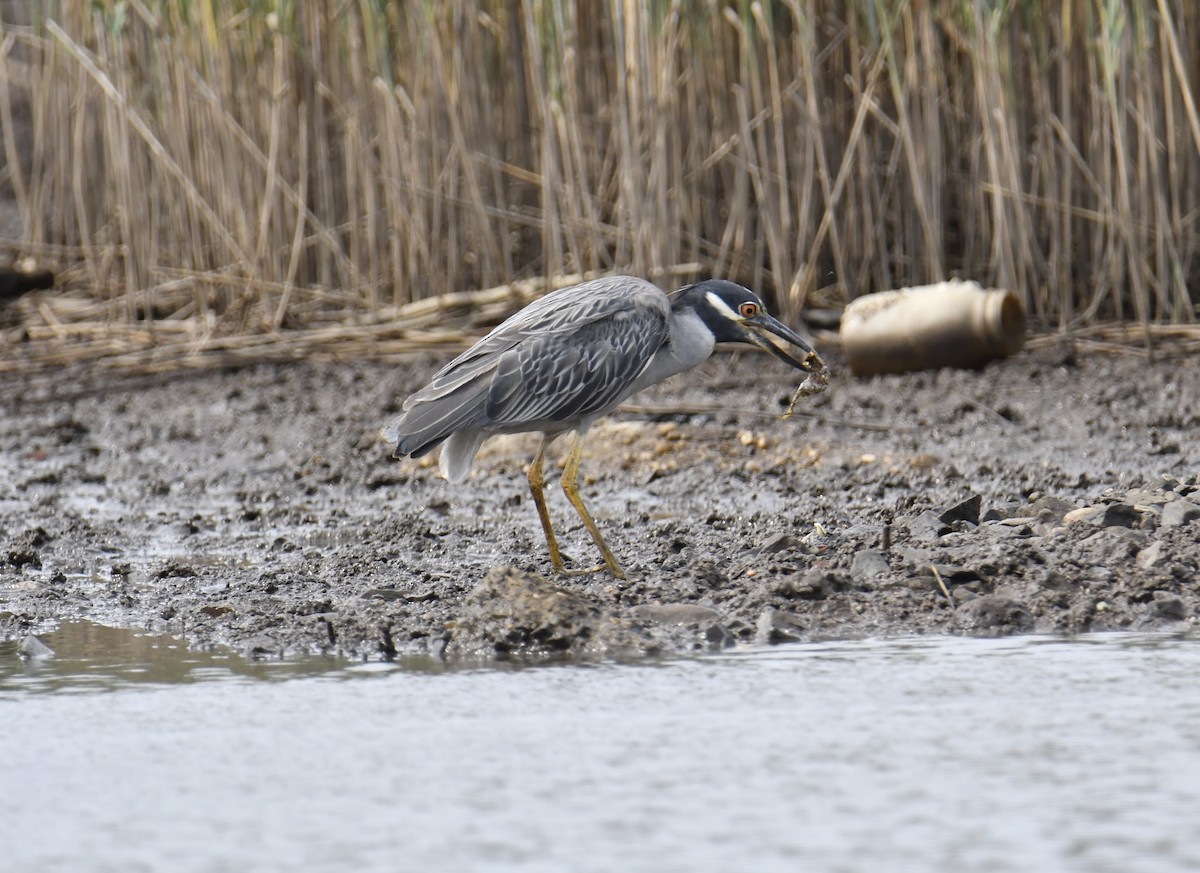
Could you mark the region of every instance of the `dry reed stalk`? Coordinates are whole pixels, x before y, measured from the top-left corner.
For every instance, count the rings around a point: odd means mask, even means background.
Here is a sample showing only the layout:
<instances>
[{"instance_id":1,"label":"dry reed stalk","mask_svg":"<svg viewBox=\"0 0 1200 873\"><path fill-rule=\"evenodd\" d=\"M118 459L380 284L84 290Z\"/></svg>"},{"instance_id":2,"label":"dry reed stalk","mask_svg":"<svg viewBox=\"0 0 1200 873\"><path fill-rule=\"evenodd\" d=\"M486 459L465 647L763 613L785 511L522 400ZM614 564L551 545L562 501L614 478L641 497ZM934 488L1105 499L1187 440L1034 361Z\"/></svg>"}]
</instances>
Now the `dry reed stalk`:
<instances>
[{"instance_id":1,"label":"dry reed stalk","mask_svg":"<svg viewBox=\"0 0 1200 873\"><path fill-rule=\"evenodd\" d=\"M73 262L109 318L155 333L164 320L197 318L213 344L243 333L273 337L338 318L375 318L409 302L531 275L611 269L649 275L682 260L757 286L792 318L809 301L832 306L865 292L959 275L1017 290L1040 322L1064 330L1118 317L1144 324L1196 321L1200 282L1200 70L1189 0L1067 0L1040 6L945 0L790 0L709 4L506 0L459 0L444 4L305 4L231 12L215 2L45 0L43 23L0 31L0 114L7 171L0 179L18 202L29 229L17 248ZM12 131L16 104L29 107L34 148L24 156Z\"/></svg>"}]
</instances>

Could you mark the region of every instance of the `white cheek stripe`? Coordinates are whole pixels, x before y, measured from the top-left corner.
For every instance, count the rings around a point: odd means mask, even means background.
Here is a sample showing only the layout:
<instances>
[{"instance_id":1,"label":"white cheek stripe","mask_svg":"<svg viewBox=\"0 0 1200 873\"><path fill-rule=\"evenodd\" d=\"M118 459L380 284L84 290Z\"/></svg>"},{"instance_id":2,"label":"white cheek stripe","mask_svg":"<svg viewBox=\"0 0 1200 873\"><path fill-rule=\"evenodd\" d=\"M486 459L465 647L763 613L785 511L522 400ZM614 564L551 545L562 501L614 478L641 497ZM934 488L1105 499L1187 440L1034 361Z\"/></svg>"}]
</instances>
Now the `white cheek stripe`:
<instances>
[{"instance_id":1,"label":"white cheek stripe","mask_svg":"<svg viewBox=\"0 0 1200 873\"><path fill-rule=\"evenodd\" d=\"M741 317L735 312L728 305L720 296L713 292L706 292L706 297L711 306L724 316L732 321L742 321Z\"/></svg>"}]
</instances>

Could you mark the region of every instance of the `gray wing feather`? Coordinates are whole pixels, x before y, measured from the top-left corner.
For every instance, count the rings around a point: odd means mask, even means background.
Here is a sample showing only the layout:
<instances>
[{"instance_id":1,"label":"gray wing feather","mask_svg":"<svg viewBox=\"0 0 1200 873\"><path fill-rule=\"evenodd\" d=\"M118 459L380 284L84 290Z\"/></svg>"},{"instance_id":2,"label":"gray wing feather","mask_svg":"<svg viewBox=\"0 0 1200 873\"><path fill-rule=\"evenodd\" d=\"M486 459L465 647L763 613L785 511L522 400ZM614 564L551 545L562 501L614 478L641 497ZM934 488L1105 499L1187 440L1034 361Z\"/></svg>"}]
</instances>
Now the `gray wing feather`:
<instances>
[{"instance_id":1,"label":"gray wing feather","mask_svg":"<svg viewBox=\"0 0 1200 873\"><path fill-rule=\"evenodd\" d=\"M397 441L397 454L428 451L452 432L467 428L518 428L525 424L565 420L597 412L617 401L647 365L666 338L670 299L654 285L631 277L610 277L555 291L522 309L437 373L428 385L405 400L404 413L384 430L388 439Z\"/></svg>"},{"instance_id":2,"label":"gray wing feather","mask_svg":"<svg viewBox=\"0 0 1200 873\"><path fill-rule=\"evenodd\" d=\"M507 427L544 421L568 421L602 411L619 400L657 352L665 336L665 316L656 311L623 310L579 327L571 333L532 338L504 355L492 379L485 411L490 424Z\"/></svg>"}]
</instances>

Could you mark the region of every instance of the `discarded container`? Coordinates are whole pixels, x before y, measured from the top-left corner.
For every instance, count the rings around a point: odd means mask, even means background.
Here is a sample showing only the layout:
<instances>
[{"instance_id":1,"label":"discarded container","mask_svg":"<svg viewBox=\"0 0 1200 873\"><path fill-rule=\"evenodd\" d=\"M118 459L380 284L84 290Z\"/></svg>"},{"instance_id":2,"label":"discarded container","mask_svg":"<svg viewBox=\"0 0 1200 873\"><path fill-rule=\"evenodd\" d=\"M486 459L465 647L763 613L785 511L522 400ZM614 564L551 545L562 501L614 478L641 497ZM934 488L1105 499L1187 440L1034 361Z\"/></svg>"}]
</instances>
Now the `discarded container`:
<instances>
[{"instance_id":1,"label":"discarded container","mask_svg":"<svg viewBox=\"0 0 1200 873\"><path fill-rule=\"evenodd\" d=\"M1016 294L1005 290L985 290L975 282L955 280L931 285L880 292L860 297L844 309L840 331L844 353L853 372L858 375L903 372L944 367L973 368L1015 353L1023 347L1026 328L1025 312Z\"/></svg>"}]
</instances>

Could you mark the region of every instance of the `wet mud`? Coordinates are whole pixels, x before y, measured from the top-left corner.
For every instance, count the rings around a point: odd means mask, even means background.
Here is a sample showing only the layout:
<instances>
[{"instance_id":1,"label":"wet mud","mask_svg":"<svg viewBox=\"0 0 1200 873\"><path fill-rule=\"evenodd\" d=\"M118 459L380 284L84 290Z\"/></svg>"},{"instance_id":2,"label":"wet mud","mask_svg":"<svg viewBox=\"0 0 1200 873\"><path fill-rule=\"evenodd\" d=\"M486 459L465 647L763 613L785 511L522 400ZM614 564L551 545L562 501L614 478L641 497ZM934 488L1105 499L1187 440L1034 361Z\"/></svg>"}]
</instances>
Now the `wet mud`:
<instances>
[{"instance_id":1,"label":"wet mud","mask_svg":"<svg viewBox=\"0 0 1200 873\"><path fill-rule=\"evenodd\" d=\"M523 473L537 437L500 437L486 444L467 483L454 487L438 477L434 460L391 460L378 432L441 360L399 364L295 362L171 377L121 378L75 369L6 385L0 427L0 634L13 639L73 617L179 635L195 646L228 645L251 656L274 657L316 652L371 659L423 653L458 661L530 658L630 658L756 643L939 633L983 635L1188 627L1200 610L1200 362L1180 357L1078 353L1068 345L1046 344L979 371L946 371L855 379L833 352L830 388L782 419L796 387L795 374L758 353L727 354L646 393L592 429L584 465L584 496L628 576L553 577ZM565 552L586 567L599 556L553 480L549 504Z\"/></svg>"}]
</instances>

